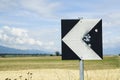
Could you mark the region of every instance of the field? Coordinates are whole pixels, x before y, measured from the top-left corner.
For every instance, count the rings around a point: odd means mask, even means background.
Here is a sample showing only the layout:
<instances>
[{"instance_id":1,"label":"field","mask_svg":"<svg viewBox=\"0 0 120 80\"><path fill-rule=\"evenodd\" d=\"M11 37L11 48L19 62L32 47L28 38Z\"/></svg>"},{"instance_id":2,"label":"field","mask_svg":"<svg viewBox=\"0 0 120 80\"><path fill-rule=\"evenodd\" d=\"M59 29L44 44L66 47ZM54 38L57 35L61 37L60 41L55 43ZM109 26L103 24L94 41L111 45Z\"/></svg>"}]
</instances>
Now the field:
<instances>
[{"instance_id":1,"label":"field","mask_svg":"<svg viewBox=\"0 0 120 80\"><path fill-rule=\"evenodd\" d=\"M61 60L61 57L53 56L45 56L43 57L12 57L0 58L0 80L10 80L8 79L15 80L79 80L79 61L77 60ZM107 56L106 58L105 56L103 60L88 61L84 61L84 65L85 69L84 74L85 72L85 80L120 80L120 57L118 56Z\"/></svg>"}]
</instances>

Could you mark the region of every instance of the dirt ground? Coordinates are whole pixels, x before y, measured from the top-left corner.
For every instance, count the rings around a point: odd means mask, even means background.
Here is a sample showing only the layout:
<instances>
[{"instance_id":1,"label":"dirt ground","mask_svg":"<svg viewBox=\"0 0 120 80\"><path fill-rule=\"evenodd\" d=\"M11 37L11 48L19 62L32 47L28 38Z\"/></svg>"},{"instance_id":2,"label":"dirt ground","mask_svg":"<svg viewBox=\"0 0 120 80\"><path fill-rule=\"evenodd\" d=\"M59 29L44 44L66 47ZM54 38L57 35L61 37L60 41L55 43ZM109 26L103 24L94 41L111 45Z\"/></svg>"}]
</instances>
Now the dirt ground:
<instances>
[{"instance_id":1,"label":"dirt ground","mask_svg":"<svg viewBox=\"0 0 120 80\"><path fill-rule=\"evenodd\" d=\"M32 70L26 70L10 71L0 71L0 80L79 80L79 70L59 69L36 69ZM109 70L92 70L84 71L84 74L85 80L120 80L120 69L111 69Z\"/></svg>"}]
</instances>

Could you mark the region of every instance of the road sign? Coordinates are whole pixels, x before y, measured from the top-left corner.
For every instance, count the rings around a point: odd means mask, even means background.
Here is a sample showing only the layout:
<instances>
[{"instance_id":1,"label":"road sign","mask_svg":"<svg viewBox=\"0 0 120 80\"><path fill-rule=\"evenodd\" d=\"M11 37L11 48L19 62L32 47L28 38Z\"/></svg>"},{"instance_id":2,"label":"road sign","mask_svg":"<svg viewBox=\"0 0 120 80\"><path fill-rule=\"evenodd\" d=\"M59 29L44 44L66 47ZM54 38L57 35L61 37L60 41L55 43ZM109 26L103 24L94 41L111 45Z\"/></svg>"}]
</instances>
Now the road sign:
<instances>
[{"instance_id":1,"label":"road sign","mask_svg":"<svg viewBox=\"0 0 120 80\"><path fill-rule=\"evenodd\" d=\"M103 58L102 47L102 20L96 19L80 19L82 20L78 19L62 19L61 21L62 31L61 29L62 33L62 59L65 60L77 59L82 60L80 59L85 60L101 60Z\"/></svg>"}]
</instances>

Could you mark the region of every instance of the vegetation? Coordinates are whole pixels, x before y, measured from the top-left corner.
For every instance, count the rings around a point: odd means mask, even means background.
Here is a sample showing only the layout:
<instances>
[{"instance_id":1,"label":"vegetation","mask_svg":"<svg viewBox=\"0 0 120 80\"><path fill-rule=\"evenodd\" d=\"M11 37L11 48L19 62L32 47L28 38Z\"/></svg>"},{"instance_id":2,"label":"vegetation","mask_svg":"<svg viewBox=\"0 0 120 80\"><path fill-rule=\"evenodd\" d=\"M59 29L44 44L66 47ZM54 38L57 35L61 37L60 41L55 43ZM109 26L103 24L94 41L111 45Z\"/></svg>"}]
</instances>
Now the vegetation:
<instances>
[{"instance_id":1,"label":"vegetation","mask_svg":"<svg viewBox=\"0 0 120 80\"><path fill-rule=\"evenodd\" d=\"M7 53L2 53L1 52L0 57L4 57L2 58L7 57L30 57L43 56L52 56L50 55L54 56L54 54L49 54L43 53L45 54L41 53L43 54L39 53L33 54L28 54L16 53L17 54L13 53L5 54Z\"/></svg>"},{"instance_id":2,"label":"vegetation","mask_svg":"<svg viewBox=\"0 0 120 80\"><path fill-rule=\"evenodd\" d=\"M32 74L34 73L28 72L27 73L27 78L25 78L23 79L24 76L21 75L17 76L17 78L12 79L8 77L4 79L7 80L18 80L16 79L21 80L32 80Z\"/></svg>"},{"instance_id":3,"label":"vegetation","mask_svg":"<svg viewBox=\"0 0 120 80\"><path fill-rule=\"evenodd\" d=\"M58 52L60 51L57 51L55 52L56 56L60 56L62 55Z\"/></svg>"},{"instance_id":4,"label":"vegetation","mask_svg":"<svg viewBox=\"0 0 120 80\"><path fill-rule=\"evenodd\" d=\"M77 60L61 60L61 57L59 56L39 56L37 57L8 57L2 58L1 56L0 61L0 71L11 70L20 70L35 69L71 69L78 70L79 68L79 61ZM84 64L85 70L91 70L106 69L116 69L120 68L120 56L107 56L102 60L88 61L84 61Z\"/></svg>"},{"instance_id":5,"label":"vegetation","mask_svg":"<svg viewBox=\"0 0 120 80\"><path fill-rule=\"evenodd\" d=\"M87 70L100 69L115 69L120 68L120 56L105 56L103 60L87 61L85 61L85 69Z\"/></svg>"},{"instance_id":6,"label":"vegetation","mask_svg":"<svg viewBox=\"0 0 120 80\"><path fill-rule=\"evenodd\" d=\"M21 57L12 57L14 56L8 57L8 56L6 57L1 57L0 60L0 79L3 80L79 80L79 61L77 60L61 60L61 56L43 56L33 57L29 56ZM105 56L103 60L85 61L84 62L84 68L85 66L84 74L85 80L120 80L120 73L119 75L120 67L120 56Z\"/></svg>"}]
</instances>

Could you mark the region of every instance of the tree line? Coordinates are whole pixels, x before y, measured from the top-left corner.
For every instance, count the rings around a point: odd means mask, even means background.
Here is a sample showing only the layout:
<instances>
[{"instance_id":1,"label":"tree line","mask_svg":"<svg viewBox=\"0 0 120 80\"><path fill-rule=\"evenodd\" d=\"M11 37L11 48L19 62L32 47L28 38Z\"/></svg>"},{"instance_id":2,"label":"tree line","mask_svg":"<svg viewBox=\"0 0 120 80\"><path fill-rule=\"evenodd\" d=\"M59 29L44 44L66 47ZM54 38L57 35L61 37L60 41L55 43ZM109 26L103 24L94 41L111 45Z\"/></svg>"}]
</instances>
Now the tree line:
<instances>
[{"instance_id":1,"label":"tree line","mask_svg":"<svg viewBox=\"0 0 120 80\"><path fill-rule=\"evenodd\" d=\"M60 52L58 51L56 51L56 52L52 54L51 52L51 54L47 53L43 53L39 54L41 53L31 54L29 54L25 53L27 54L17 53L8 53L10 54L6 53L8 54L4 53L0 53L0 57L17 57L18 55L18 57L31 56L61 56Z\"/></svg>"}]
</instances>

